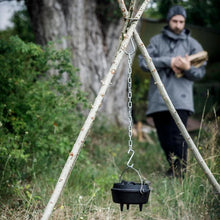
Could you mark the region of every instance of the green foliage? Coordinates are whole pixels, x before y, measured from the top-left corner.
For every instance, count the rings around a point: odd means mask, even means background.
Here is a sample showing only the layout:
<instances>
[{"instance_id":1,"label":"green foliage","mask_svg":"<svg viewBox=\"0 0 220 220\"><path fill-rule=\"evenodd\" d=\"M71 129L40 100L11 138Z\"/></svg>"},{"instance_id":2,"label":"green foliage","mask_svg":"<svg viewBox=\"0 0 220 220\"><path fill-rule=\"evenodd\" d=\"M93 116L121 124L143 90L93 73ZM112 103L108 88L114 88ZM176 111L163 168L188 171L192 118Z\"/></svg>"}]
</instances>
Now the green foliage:
<instances>
[{"instance_id":1,"label":"green foliage","mask_svg":"<svg viewBox=\"0 0 220 220\"><path fill-rule=\"evenodd\" d=\"M15 12L11 20L14 26L13 29L13 35L18 35L23 41L28 42L33 42L34 40L34 34L32 28L30 18L27 10L26 8L20 11Z\"/></svg>"},{"instance_id":2,"label":"green foliage","mask_svg":"<svg viewBox=\"0 0 220 220\"><path fill-rule=\"evenodd\" d=\"M150 181L153 189L150 194L149 202L143 206L143 211L139 212L137 205L131 205L130 211L120 212L119 204L112 203L111 190L113 183L118 182L123 170L126 168L126 163L129 157L127 153L128 148L127 144L128 136L127 131L113 126L106 126L105 119L96 122L87 139L65 188L52 213L54 219L90 219L94 218L101 219L121 219L183 219L186 215L191 219L218 219L219 213L219 198L206 176L200 167L191 151L189 151L188 169L184 179L170 178L164 176L168 164L154 132L150 135L155 144L143 143L138 142L135 138L133 139L135 154L132 160L134 167L141 171L142 175ZM66 160L60 158L58 161L52 161L53 165L47 169L47 173L39 173L30 183L16 189L21 201L16 203L14 198L10 205L6 205L6 200L0 208L3 217L22 219L28 217L34 219L38 219L46 206L63 166ZM208 124L204 124L204 129L194 143L199 143L199 150L208 165L219 182L219 136L217 126L219 119L213 124L207 117ZM130 181L139 181L138 175L133 170L125 173L123 179ZM26 203L25 207L20 205Z\"/></svg>"},{"instance_id":3,"label":"green foliage","mask_svg":"<svg viewBox=\"0 0 220 220\"><path fill-rule=\"evenodd\" d=\"M168 166L163 152L156 138L156 133L150 134L155 143L153 146L148 143L140 143L134 138L134 146L135 154L132 161L134 165L152 184L153 189L149 200L149 204L143 205L144 212L139 212L137 207L132 204L130 212L119 213L119 204L113 204L111 196L111 188L114 182L118 182L118 179L126 166L128 158L127 149L127 131L110 126L106 128L104 120L101 125L100 122L91 133L91 137L86 144L87 158L91 163L86 162L83 158L75 168L74 166L73 174L65 191L65 200L62 204L67 213L69 207L73 212L69 211L71 218L84 216L99 217L103 214L110 214L111 218L118 219L123 215L123 219L181 219L188 215L190 219L207 219L208 215L212 219L216 219L219 212L219 208L218 204L219 200L218 196L214 191L212 186L197 162L193 154L189 150L189 157L188 170L186 176L183 180L170 178L163 176ZM203 126L207 128L200 137L201 154L218 180L219 170L219 151L217 142L219 138L216 120L216 124L210 123ZM125 179L131 181L139 181L137 174L130 176L126 172ZM57 211L62 212L59 208L60 204L57 207Z\"/></svg>"},{"instance_id":4,"label":"green foliage","mask_svg":"<svg viewBox=\"0 0 220 220\"><path fill-rule=\"evenodd\" d=\"M133 113L135 121L145 121L146 117L147 101L148 92L149 84L149 79L143 79L143 81L140 81L140 77L139 79L137 74L134 78L134 80L133 93L135 94L133 97Z\"/></svg>"},{"instance_id":5,"label":"green foliage","mask_svg":"<svg viewBox=\"0 0 220 220\"><path fill-rule=\"evenodd\" d=\"M191 219L218 219L219 213L219 198L206 176L200 167L191 151L189 151L188 169L184 179L172 178L165 177L164 173L168 167L168 164L154 132L150 135L155 144L141 143L134 138L133 143L135 154L132 160L134 167L141 171L142 175L150 181L153 189L150 194L149 202L143 206L143 211L139 212L137 205L131 205L130 211L120 212L119 204L112 203L111 190L113 183L118 182L123 170L126 168L126 163L129 157L127 153L128 148L127 144L128 137L127 130L107 125L106 119L95 122L94 126L89 135L81 152L66 186L52 213L54 219L90 219L94 218L99 219L140 219L183 219L186 215ZM37 219L41 217L43 210L46 206L51 195L53 189L58 179L65 162L65 158L60 158L52 162L51 167L47 167L47 172L37 174L31 182L16 188L16 191L19 196L19 200L12 196L9 205L5 199L0 208L1 217L11 219L24 219L26 218ZM207 117L208 124L204 124L204 129L194 143L199 144L199 150L208 165L219 182L219 137L217 125L220 122L218 118L214 124ZM132 171L122 177L129 181L139 181L137 174ZM133 176L128 175L134 173Z\"/></svg>"},{"instance_id":6,"label":"green foliage","mask_svg":"<svg viewBox=\"0 0 220 220\"><path fill-rule=\"evenodd\" d=\"M23 41L28 42L34 42L34 35L31 24L29 15L27 11L27 9L23 9L23 10L15 12L11 19L11 21L13 25L13 27L8 28L5 30L0 32L0 39L7 39L11 36L14 35L18 35Z\"/></svg>"},{"instance_id":7,"label":"green foliage","mask_svg":"<svg viewBox=\"0 0 220 220\"><path fill-rule=\"evenodd\" d=\"M72 146L75 138L78 132L78 128L81 123L82 116L77 110L82 104L86 106L85 95L79 90L79 83L76 74L77 70L72 67L70 53L66 50L56 51L52 43L43 49L39 46L32 43L25 43L17 37L11 37L8 41L4 40L0 40L0 120L0 157L1 194L6 194L13 191L19 181L30 180L34 174L41 172L42 167L46 168L50 166L51 161L56 160L60 157L66 157ZM64 84L63 79L65 74L68 74L68 81ZM51 71L55 72L49 77Z\"/></svg>"},{"instance_id":8,"label":"green foliage","mask_svg":"<svg viewBox=\"0 0 220 220\"><path fill-rule=\"evenodd\" d=\"M187 13L187 17L188 15L187 21L188 23L202 26L211 27L219 29L220 27L220 21L219 23L220 17L219 11L220 7L220 2L217 0L211 0L213 1L207 0L202 1L200 0L188 0L190 1L184 3L183 6L185 6Z\"/></svg>"},{"instance_id":9,"label":"green foliage","mask_svg":"<svg viewBox=\"0 0 220 220\"><path fill-rule=\"evenodd\" d=\"M154 0L154 6L156 7L152 7L144 14L148 17L166 19L167 13L170 7L174 5L181 5L186 9L187 13L187 23L196 25L201 26L211 27L219 29L220 25L219 21L220 19L219 8L220 10L220 2L217 0L211 0L213 1L207 0L202 1L200 0L162 0L158 1Z\"/></svg>"},{"instance_id":10,"label":"green foliage","mask_svg":"<svg viewBox=\"0 0 220 220\"><path fill-rule=\"evenodd\" d=\"M97 0L97 4L96 13L101 22L101 23L103 26L104 31L106 27L112 22L118 22L121 17L121 13L117 2L113 0Z\"/></svg>"},{"instance_id":11,"label":"green foliage","mask_svg":"<svg viewBox=\"0 0 220 220\"><path fill-rule=\"evenodd\" d=\"M180 1L176 0L172 1L174 0L162 0L164 1L159 1L158 8L158 10L162 15L165 20L169 9L172 5L179 4L180 4Z\"/></svg>"}]
</instances>

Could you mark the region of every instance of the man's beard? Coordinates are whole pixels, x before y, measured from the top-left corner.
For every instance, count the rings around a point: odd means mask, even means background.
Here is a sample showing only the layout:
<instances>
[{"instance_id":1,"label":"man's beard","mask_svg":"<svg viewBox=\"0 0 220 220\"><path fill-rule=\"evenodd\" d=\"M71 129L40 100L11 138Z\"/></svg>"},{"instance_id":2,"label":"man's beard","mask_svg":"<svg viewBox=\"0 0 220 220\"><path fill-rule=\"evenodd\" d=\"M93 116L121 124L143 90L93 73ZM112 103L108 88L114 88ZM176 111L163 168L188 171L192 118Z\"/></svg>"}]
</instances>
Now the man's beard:
<instances>
[{"instance_id":1,"label":"man's beard","mask_svg":"<svg viewBox=\"0 0 220 220\"><path fill-rule=\"evenodd\" d=\"M175 34L181 34L182 30L183 29L176 28L172 30Z\"/></svg>"}]
</instances>

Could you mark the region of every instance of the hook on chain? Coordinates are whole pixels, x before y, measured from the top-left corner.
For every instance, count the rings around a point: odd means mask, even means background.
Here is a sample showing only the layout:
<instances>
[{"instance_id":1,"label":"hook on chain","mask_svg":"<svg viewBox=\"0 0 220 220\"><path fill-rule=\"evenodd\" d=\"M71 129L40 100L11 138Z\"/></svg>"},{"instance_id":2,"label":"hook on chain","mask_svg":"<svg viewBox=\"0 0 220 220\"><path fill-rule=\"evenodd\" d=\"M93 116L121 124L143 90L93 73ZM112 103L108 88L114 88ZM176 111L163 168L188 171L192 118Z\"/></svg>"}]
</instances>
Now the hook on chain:
<instances>
[{"instance_id":1,"label":"hook on chain","mask_svg":"<svg viewBox=\"0 0 220 220\"><path fill-rule=\"evenodd\" d=\"M131 161L134 155L135 151L133 149L129 149L128 151L128 155L131 151L132 153L127 163L127 165L129 168L133 168L133 165L135 164L130 164Z\"/></svg>"}]
</instances>

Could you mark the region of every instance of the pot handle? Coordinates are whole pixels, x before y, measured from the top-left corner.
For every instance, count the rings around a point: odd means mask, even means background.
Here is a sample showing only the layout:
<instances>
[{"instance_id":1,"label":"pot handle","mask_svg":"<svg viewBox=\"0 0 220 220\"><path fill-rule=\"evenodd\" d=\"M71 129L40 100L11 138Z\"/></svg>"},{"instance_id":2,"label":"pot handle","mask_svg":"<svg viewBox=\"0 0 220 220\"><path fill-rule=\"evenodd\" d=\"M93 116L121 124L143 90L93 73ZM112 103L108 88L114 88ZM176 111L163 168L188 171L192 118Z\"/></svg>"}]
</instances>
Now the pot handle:
<instances>
[{"instance_id":1,"label":"pot handle","mask_svg":"<svg viewBox=\"0 0 220 220\"><path fill-rule=\"evenodd\" d=\"M143 194L144 192L143 186L144 182L143 178L141 176L139 171L132 166L128 166L128 167L124 169L120 177L120 181L121 183L121 179L123 175L129 168L134 170L138 175L140 179L141 185L140 189L140 193Z\"/></svg>"}]
</instances>

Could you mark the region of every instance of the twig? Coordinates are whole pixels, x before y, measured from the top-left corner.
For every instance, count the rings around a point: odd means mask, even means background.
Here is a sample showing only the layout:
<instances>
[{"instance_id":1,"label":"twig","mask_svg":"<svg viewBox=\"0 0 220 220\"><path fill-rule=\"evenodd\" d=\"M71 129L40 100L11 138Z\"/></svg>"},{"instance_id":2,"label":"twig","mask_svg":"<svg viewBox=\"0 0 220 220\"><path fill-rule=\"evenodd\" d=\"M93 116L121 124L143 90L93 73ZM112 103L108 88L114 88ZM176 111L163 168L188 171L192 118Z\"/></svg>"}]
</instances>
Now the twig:
<instances>
[{"instance_id":1,"label":"twig","mask_svg":"<svg viewBox=\"0 0 220 220\"><path fill-rule=\"evenodd\" d=\"M207 90L207 94L205 102L202 113L201 121L198 135L197 142L197 146L199 146L200 137L203 124L205 116L205 112L207 104L207 103L209 96L209 90Z\"/></svg>"}]
</instances>

